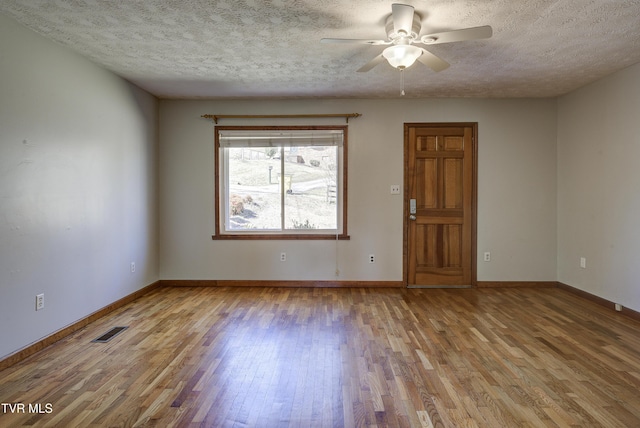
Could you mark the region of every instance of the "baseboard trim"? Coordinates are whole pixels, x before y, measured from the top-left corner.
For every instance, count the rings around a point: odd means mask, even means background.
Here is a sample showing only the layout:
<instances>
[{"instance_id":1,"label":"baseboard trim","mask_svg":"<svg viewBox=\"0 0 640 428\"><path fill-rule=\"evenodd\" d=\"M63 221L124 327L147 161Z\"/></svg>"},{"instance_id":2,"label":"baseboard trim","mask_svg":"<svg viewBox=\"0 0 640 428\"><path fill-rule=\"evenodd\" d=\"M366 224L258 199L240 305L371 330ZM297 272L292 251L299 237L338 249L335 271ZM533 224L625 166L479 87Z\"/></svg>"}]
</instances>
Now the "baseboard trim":
<instances>
[{"instance_id":1,"label":"baseboard trim","mask_svg":"<svg viewBox=\"0 0 640 428\"><path fill-rule=\"evenodd\" d=\"M353 288L362 287L399 288L406 287L402 281L343 281L315 280L181 280L176 279L174 280L160 280L161 287L271 287L275 288L284 287L325 288ZM554 288L558 286L557 281L477 281L477 288Z\"/></svg>"},{"instance_id":2,"label":"baseboard trim","mask_svg":"<svg viewBox=\"0 0 640 428\"><path fill-rule=\"evenodd\" d=\"M558 283L555 281L477 281L477 287L480 288L554 288L558 286Z\"/></svg>"},{"instance_id":3,"label":"baseboard trim","mask_svg":"<svg viewBox=\"0 0 640 428\"><path fill-rule=\"evenodd\" d=\"M615 303L585 291L563 283L558 282L558 288L562 289L585 299L605 307L635 320L640 321L640 312L627 308L623 306L621 311L615 311Z\"/></svg>"},{"instance_id":4,"label":"baseboard trim","mask_svg":"<svg viewBox=\"0 0 640 428\"><path fill-rule=\"evenodd\" d=\"M7 356L0 360L0 370L7 368L23 360L67 336L83 328L89 324L117 309L160 287L160 280L149 285L114 302L63 328L58 330L34 343L23 348Z\"/></svg>"},{"instance_id":5,"label":"baseboard trim","mask_svg":"<svg viewBox=\"0 0 640 428\"><path fill-rule=\"evenodd\" d=\"M343 281L315 280L160 280L161 287L270 287L275 288L279 287L330 288L345 288L368 287L391 288L399 288L404 287L403 281Z\"/></svg>"}]
</instances>

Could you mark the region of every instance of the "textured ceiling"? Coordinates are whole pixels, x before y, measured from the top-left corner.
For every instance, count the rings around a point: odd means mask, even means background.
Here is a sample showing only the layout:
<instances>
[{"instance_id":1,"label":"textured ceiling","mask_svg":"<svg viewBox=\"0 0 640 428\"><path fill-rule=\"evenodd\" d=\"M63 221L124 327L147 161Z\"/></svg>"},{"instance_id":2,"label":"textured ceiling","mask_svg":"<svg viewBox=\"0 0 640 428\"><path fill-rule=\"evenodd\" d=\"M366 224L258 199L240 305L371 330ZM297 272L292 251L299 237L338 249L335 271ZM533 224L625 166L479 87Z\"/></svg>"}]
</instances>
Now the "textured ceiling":
<instances>
[{"instance_id":1,"label":"textured ceiling","mask_svg":"<svg viewBox=\"0 0 640 428\"><path fill-rule=\"evenodd\" d=\"M353 44L320 44L320 38L385 38L384 21L391 11L391 1L359 0L235 0L0 0L0 11L42 35L74 50L161 98L338 97L400 97L400 72L385 63L366 73L356 73L357 69L381 52L385 47ZM452 65L438 74L418 62L405 72L406 97L545 97L563 94L625 67L640 62L640 0L446 0L408 1L422 17L422 34L486 25L493 26L493 38L432 46L427 49Z\"/></svg>"}]
</instances>

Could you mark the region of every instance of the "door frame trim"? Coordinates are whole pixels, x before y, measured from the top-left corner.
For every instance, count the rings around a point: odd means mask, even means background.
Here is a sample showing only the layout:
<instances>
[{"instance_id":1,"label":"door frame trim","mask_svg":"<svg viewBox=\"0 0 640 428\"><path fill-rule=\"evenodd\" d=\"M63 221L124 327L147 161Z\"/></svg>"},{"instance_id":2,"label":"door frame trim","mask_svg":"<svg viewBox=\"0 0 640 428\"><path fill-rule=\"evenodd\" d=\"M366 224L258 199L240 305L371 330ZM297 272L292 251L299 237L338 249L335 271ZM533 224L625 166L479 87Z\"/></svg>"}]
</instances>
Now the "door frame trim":
<instances>
[{"instance_id":1,"label":"door frame trim","mask_svg":"<svg viewBox=\"0 0 640 428\"><path fill-rule=\"evenodd\" d=\"M477 213L478 191L478 122L406 122L403 129L404 135L404 158L403 163L404 169L403 216L403 283L405 288L409 288L408 279L408 234L409 226L408 222L409 214L409 197L408 193L409 185L409 158L408 154L409 146L409 128L414 127L472 127L472 175L473 183L472 187L471 216L472 221L471 228L471 287L477 287Z\"/></svg>"}]
</instances>

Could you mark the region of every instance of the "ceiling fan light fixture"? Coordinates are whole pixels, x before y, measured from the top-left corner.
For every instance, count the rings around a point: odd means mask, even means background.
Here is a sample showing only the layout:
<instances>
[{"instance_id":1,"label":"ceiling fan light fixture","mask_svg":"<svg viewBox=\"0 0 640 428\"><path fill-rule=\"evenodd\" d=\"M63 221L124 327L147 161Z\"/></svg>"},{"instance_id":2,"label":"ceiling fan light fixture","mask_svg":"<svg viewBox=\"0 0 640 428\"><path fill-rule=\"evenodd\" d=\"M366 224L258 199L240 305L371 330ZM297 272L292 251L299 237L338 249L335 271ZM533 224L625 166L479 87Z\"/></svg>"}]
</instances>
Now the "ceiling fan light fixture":
<instances>
[{"instance_id":1,"label":"ceiling fan light fixture","mask_svg":"<svg viewBox=\"0 0 640 428\"><path fill-rule=\"evenodd\" d=\"M412 45L395 45L385 49L382 54L389 64L395 68L404 69L409 67L414 64L414 63L422 53L422 49Z\"/></svg>"}]
</instances>

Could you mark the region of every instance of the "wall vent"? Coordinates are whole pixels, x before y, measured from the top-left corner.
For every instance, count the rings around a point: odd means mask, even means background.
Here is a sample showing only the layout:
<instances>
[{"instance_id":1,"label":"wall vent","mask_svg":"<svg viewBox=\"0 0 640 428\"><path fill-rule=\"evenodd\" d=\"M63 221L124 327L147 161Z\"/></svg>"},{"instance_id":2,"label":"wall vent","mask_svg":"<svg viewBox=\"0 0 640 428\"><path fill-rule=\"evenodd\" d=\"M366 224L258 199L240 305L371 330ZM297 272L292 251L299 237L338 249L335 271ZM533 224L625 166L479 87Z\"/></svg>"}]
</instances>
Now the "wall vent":
<instances>
[{"instance_id":1,"label":"wall vent","mask_svg":"<svg viewBox=\"0 0 640 428\"><path fill-rule=\"evenodd\" d=\"M104 334L97 338L93 340L92 341L92 342L99 343L105 343L109 341L114 337L120 333L128 328L128 326L122 326L118 327L114 327Z\"/></svg>"}]
</instances>

